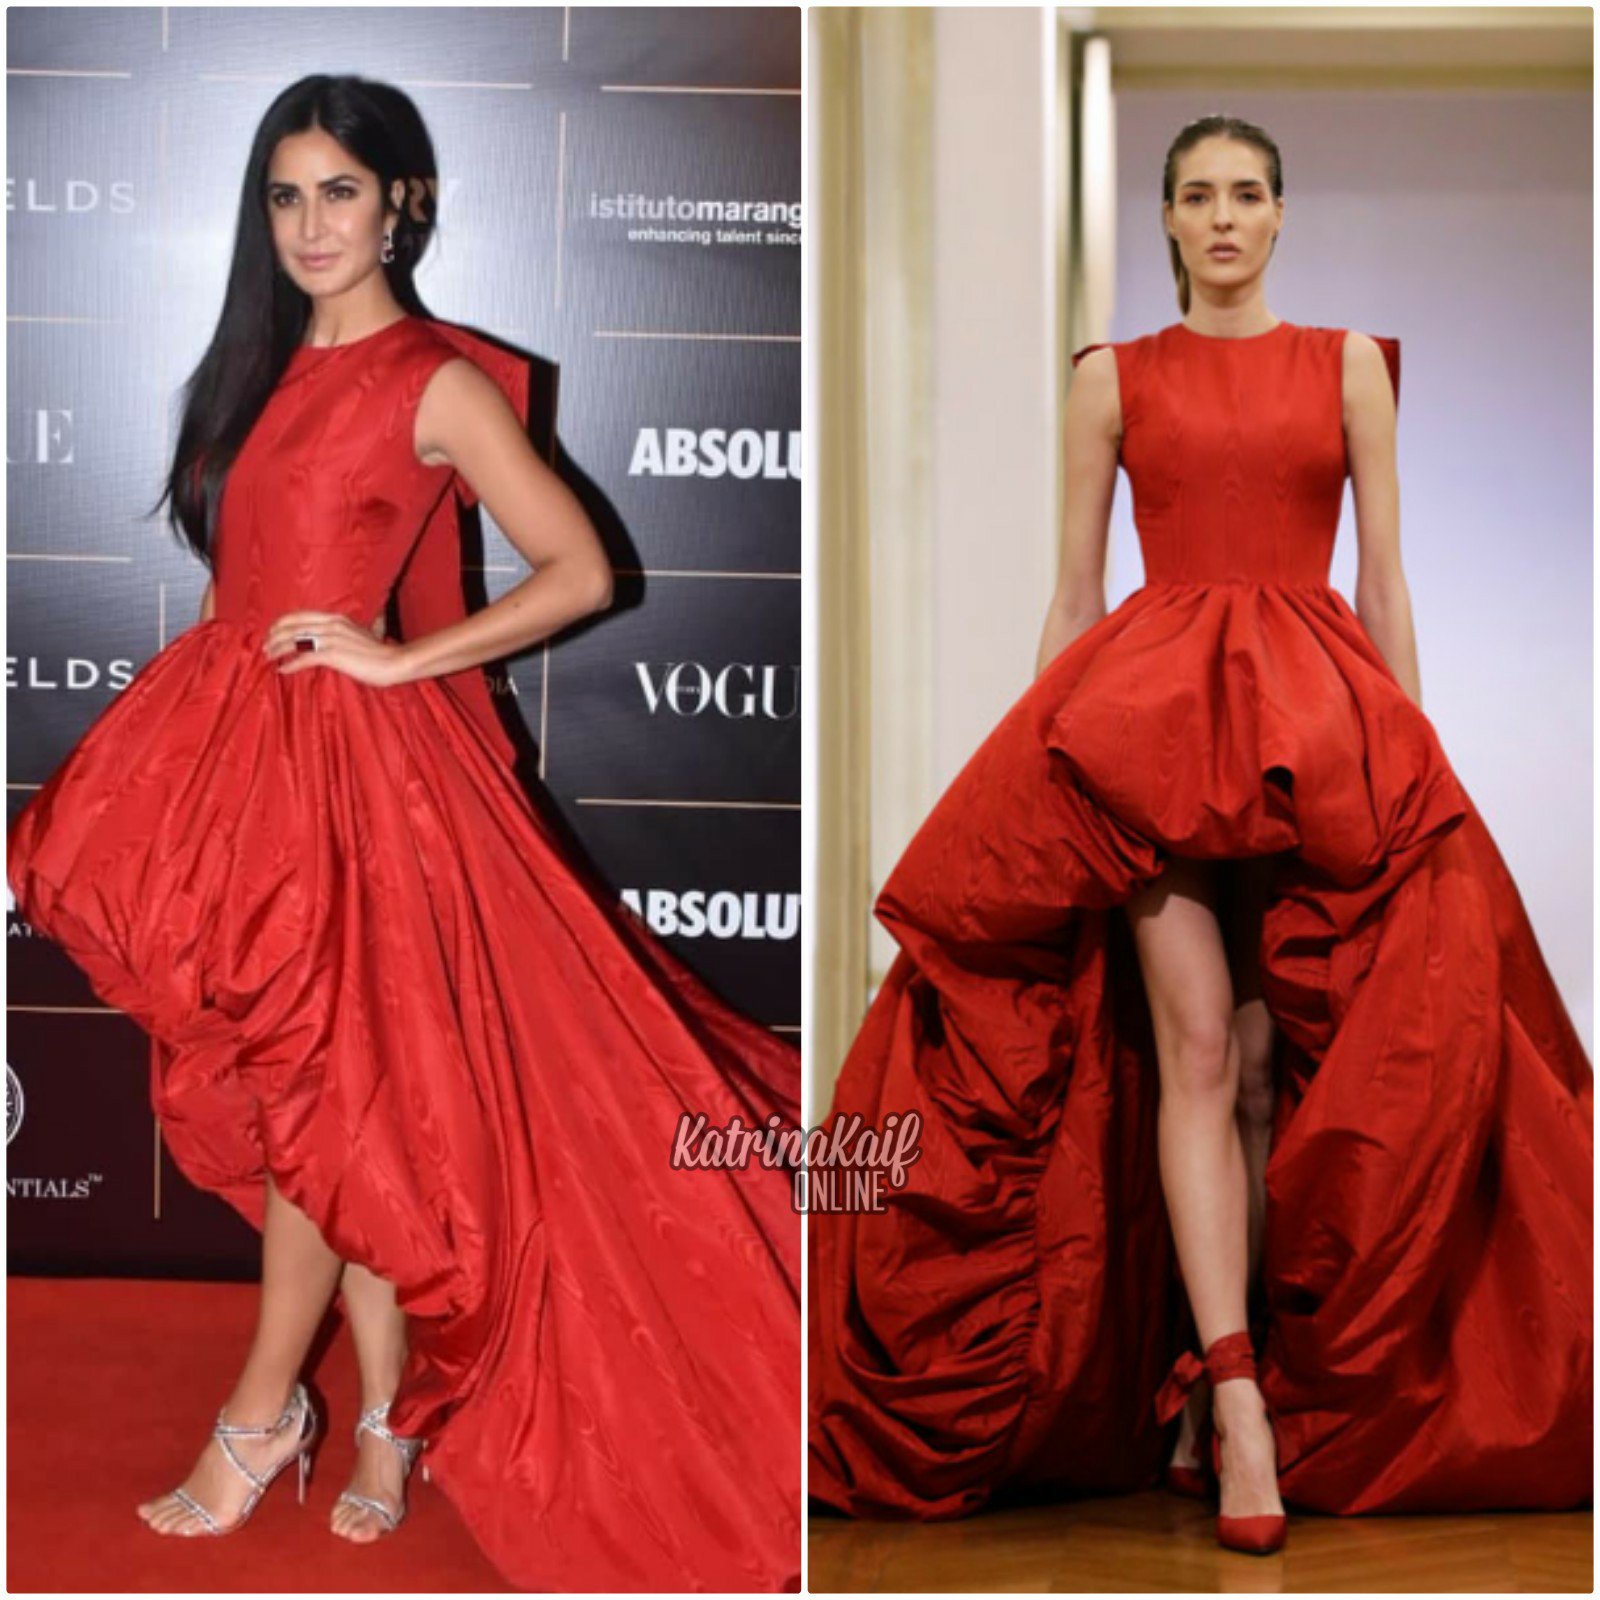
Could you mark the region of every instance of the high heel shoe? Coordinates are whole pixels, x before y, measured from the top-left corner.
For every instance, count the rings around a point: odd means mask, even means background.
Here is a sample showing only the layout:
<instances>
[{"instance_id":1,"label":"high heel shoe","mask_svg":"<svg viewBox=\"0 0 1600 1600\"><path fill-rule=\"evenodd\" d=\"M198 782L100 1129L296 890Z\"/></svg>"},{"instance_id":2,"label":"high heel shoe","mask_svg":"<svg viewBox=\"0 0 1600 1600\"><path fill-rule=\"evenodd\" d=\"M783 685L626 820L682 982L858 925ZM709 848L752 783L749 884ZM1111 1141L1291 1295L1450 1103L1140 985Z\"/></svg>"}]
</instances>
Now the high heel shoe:
<instances>
[{"instance_id":1,"label":"high heel shoe","mask_svg":"<svg viewBox=\"0 0 1600 1600\"><path fill-rule=\"evenodd\" d=\"M251 1492L237 1516L228 1524L221 1524L210 1511L182 1487L171 1491L172 1496L201 1522L210 1535L223 1535L235 1531L247 1521L266 1490L282 1470L295 1460L299 1463L298 1504L305 1504L313 1444L318 1434L318 1418L303 1383L297 1383L289 1402L275 1423L257 1426L227 1424L220 1409L212 1432L226 1461L252 1484ZM298 1423L298 1449L264 1473L253 1472L235 1453L229 1440L239 1437L269 1437L282 1431L292 1420Z\"/></svg>"},{"instance_id":2,"label":"high heel shoe","mask_svg":"<svg viewBox=\"0 0 1600 1600\"><path fill-rule=\"evenodd\" d=\"M1204 1372L1213 1384L1213 1407L1216 1386L1229 1379L1246 1378L1256 1381L1257 1371L1249 1331L1243 1330L1217 1338L1206 1350L1203 1360L1186 1351L1178 1360L1155 1399L1157 1418L1163 1423L1172 1420L1185 1402L1188 1391ZM1269 1554L1281 1549L1286 1540L1287 1520L1283 1513L1239 1517L1225 1516L1219 1512L1216 1521L1217 1539L1223 1547L1254 1554ZM1222 1432L1216 1426L1214 1409L1211 1422L1211 1461L1220 1485Z\"/></svg>"},{"instance_id":3,"label":"high heel shoe","mask_svg":"<svg viewBox=\"0 0 1600 1600\"><path fill-rule=\"evenodd\" d=\"M420 1438L400 1438L385 1425L391 1401L386 1401L361 1414L355 1428L355 1438L358 1448L362 1431L370 1432L398 1450L404 1463L404 1477L408 1479L414 1462L425 1441ZM398 1512L382 1501L360 1494L352 1489L345 1489L336 1503L347 1503L375 1514L384 1522L386 1534L394 1532L405 1518L407 1508L403 1500ZM423 1472L424 1480L429 1481L428 1467L424 1462Z\"/></svg>"}]
</instances>

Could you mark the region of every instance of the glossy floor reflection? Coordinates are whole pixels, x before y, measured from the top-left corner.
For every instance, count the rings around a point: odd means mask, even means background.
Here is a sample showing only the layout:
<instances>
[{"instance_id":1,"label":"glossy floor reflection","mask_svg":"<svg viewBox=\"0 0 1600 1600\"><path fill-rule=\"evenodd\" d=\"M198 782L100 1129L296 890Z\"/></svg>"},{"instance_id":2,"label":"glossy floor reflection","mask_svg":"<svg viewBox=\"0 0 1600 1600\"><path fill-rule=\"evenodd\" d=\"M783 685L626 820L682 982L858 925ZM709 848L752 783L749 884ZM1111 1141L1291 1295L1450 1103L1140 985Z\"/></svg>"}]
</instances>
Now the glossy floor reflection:
<instances>
[{"instance_id":1,"label":"glossy floor reflection","mask_svg":"<svg viewBox=\"0 0 1600 1600\"><path fill-rule=\"evenodd\" d=\"M809 1539L809 1591L1286 1593L1591 1592L1593 1588L1593 1513L1337 1518L1291 1513L1288 1545L1274 1556L1254 1557L1222 1550L1214 1541L1214 1508L1154 1490L1136 1495L990 1512L960 1521L927 1524L852 1521L813 1507Z\"/></svg>"}]
</instances>

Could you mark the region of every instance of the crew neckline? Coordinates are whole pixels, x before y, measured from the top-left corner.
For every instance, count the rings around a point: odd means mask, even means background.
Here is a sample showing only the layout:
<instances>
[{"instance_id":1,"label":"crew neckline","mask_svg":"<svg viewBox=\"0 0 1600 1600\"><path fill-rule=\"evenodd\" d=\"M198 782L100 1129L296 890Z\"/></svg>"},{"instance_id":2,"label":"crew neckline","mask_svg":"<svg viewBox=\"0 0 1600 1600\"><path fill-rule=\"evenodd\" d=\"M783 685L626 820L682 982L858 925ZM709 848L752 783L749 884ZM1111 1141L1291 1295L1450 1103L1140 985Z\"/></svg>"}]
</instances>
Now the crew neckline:
<instances>
[{"instance_id":1,"label":"crew neckline","mask_svg":"<svg viewBox=\"0 0 1600 1600\"><path fill-rule=\"evenodd\" d=\"M1240 344L1255 343L1270 337L1291 325L1286 319L1280 319L1273 327L1255 335L1234 336L1212 335L1201 333L1181 321L1173 326L1192 337L1209 343Z\"/></svg>"},{"instance_id":2,"label":"crew neckline","mask_svg":"<svg viewBox=\"0 0 1600 1600\"><path fill-rule=\"evenodd\" d=\"M368 334L355 339L325 346L316 346L303 343L297 344L292 353L293 358L324 357L370 343L402 325L415 320L411 314L406 313L399 318Z\"/></svg>"}]
</instances>

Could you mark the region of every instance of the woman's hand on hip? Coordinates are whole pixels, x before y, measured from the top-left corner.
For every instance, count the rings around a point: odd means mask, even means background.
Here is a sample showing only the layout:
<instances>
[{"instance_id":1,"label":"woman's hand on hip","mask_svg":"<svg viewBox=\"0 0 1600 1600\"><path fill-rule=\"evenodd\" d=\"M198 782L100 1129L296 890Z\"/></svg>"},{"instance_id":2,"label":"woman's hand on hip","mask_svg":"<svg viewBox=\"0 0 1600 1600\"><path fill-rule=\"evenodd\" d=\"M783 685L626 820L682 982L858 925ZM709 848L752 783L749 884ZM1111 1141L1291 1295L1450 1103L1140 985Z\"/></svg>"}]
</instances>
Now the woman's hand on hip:
<instances>
[{"instance_id":1,"label":"woman's hand on hip","mask_svg":"<svg viewBox=\"0 0 1600 1600\"><path fill-rule=\"evenodd\" d=\"M284 658L278 668L280 676L315 668L333 668L362 683L385 688L404 680L401 670L402 646L385 638L386 624L382 613L368 630L341 613L302 610L283 613L270 624L261 646L268 659ZM309 635L316 640L316 649L299 649L295 642L296 635Z\"/></svg>"}]
</instances>

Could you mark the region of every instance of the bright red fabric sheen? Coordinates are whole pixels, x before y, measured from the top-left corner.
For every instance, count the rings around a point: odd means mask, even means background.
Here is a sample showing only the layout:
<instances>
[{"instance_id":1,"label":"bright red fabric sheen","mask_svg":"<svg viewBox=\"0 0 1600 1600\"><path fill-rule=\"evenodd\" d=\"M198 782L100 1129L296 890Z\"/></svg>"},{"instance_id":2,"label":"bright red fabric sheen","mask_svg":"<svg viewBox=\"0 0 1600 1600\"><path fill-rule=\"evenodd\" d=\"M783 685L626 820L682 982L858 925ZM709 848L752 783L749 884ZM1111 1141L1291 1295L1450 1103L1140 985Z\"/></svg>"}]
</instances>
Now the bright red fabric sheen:
<instances>
[{"instance_id":1,"label":"bright red fabric sheen","mask_svg":"<svg viewBox=\"0 0 1600 1600\"><path fill-rule=\"evenodd\" d=\"M541 1590L792 1590L799 1577L799 1223L782 1170L683 1171L669 1165L680 1113L704 1113L711 1124L799 1117L798 1052L721 1004L644 927L564 857L558 834L515 784L481 671L377 690L324 667L284 676L259 651L266 625L288 609L337 610L368 627L397 583L403 632L428 632L464 614L452 472L416 460L413 419L424 385L443 362L464 353L495 377L525 420L528 364L461 330L410 317L349 345L297 351L230 473L221 512L215 618L184 631L141 670L12 825L8 871L20 912L79 963L99 995L152 1033L152 1094L168 1147L186 1175L261 1226L267 1172L340 1253L392 1281L411 1320L411 1355L388 1421L399 1434L428 1436L430 1472L509 1582Z\"/></svg>"},{"instance_id":2,"label":"bright red fabric sheen","mask_svg":"<svg viewBox=\"0 0 1600 1600\"><path fill-rule=\"evenodd\" d=\"M1287 1503L1332 1513L1578 1506L1590 1495L1592 1073L1501 857L1442 752L1432 723L1405 694L1347 603L1327 582L1348 465L1342 426L1343 330L1282 323L1252 339L1210 339L1180 325L1113 347L1146 583L1063 650L1015 704L941 798L888 879L875 909L902 947L842 1068L833 1115L921 1114L921 1154L883 1212L809 1219L809 1492L854 1516L959 1517L1003 1495L1131 1490L1156 1481L1171 1443L1153 1405L1187 1333L1157 1160L1158 1069L1138 961L1121 904L1173 857L1279 856L1260 946L1265 997L1277 1023L1278 1085L1264 1256L1266 1335L1258 1361ZM1399 342L1379 340L1398 384Z\"/></svg>"}]
</instances>

